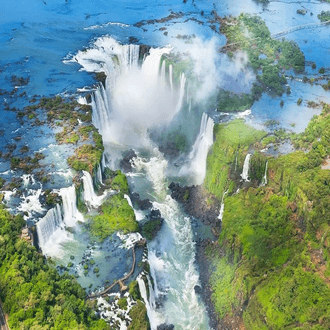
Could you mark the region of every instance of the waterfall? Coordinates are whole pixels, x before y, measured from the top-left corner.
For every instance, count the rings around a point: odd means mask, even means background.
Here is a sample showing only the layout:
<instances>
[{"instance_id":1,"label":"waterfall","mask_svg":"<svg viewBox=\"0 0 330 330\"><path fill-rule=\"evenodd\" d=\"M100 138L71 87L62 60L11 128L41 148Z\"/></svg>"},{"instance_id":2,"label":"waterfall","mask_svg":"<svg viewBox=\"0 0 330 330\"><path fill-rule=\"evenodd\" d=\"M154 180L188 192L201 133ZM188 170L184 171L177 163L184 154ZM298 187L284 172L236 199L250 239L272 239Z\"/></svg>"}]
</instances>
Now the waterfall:
<instances>
[{"instance_id":1,"label":"waterfall","mask_svg":"<svg viewBox=\"0 0 330 330\"><path fill-rule=\"evenodd\" d=\"M186 172L193 174L195 178L195 184L202 184L204 180L206 172L206 162L207 156L209 149L213 143L213 135L214 121L205 113L203 113L199 134L193 146L193 148L189 155L190 163L191 164L184 166L180 171L182 175Z\"/></svg>"},{"instance_id":2,"label":"waterfall","mask_svg":"<svg viewBox=\"0 0 330 330\"><path fill-rule=\"evenodd\" d=\"M268 160L266 163L264 175L262 181L261 186L266 186L267 184L267 176L268 164Z\"/></svg>"},{"instance_id":3,"label":"waterfall","mask_svg":"<svg viewBox=\"0 0 330 330\"><path fill-rule=\"evenodd\" d=\"M132 202L129 196L125 194L124 193L124 197L127 201L130 206L133 210L135 215L136 221L140 221L144 219L145 217L142 211L136 210L135 209L133 206Z\"/></svg>"},{"instance_id":4,"label":"waterfall","mask_svg":"<svg viewBox=\"0 0 330 330\"><path fill-rule=\"evenodd\" d=\"M67 188L64 188L60 189L60 194L62 198L63 204L63 220L66 226L69 227L73 227L76 225L77 221L84 221L84 217L83 216L78 210L76 204L76 191L74 185L71 186Z\"/></svg>"},{"instance_id":5,"label":"waterfall","mask_svg":"<svg viewBox=\"0 0 330 330\"><path fill-rule=\"evenodd\" d=\"M227 193L228 193L228 190L224 192L222 198L221 203L220 210L218 218L221 222L222 221L224 212L224 198Z\"/></svg>"},{"instance_id":6,"label":"waterfall","mask_svg":"<svg viewBox=\"0 0 330 330\"><path fill-rule=\"evenodd\" d=\"M45 245L51 236L55 231L55 230L63 225L63 221L61 208L59 204L57 204L54 208L50 209L42 219L36 224L39 242L40 247L46 246Z\"/></svg>"},{"instance_id":7,"label":"waterfall","mask_svg":"<svg viewBox=\"0 0 330 330\"><path fill-rule=\"evenodd\" d=\"M169 66L169 79L171 90L172 92L173 88L173 67L171 63Z\"/></svg>"},{"instance_id":8,"label":"waterfall","mask_svg":"<svg viewBox=\"0 0 330 330\"><path fill-rule=\"evenodd\" d=\"M146 286L144 281L141 275L137 276L137 280L139 287L140 292L145 304L150 324L151 330L157 330L157 326L164 322L164 321L161 316L155 309L155 303L154 294L150 279L148 275L146 275L148 281L150 298L149 296L149 300L148 298Z\"/></svg>"},{"instance_id":9,"label":"waterfall","mask_svg":"<svg viewBox=\"0 0 330 330\"><path fill-rule=\"evenodd\" d=\"M170 47L158 48L151 48L143 63L139 66L139 45L120 45L113 39L109 37L101 37L95 42L94 48L77 54L75 58L87 71L94 72L106 71L107 76L105 89L101 83L92 96L91 104L93 111L92 119L93 123L99 130L103 137L104 142L109 142L134 147L144 146L144 142L140 137L146 135L148 129L169 123L180 110L184 101L186 78L181 72L178 89L173 87L173 67L169 67L169 80L167 84L165 79L166 71L165 64L160 65L163 55L171 51Z\"/></svg>"},{"instance_id":10,"label":"waterfall","mask_svg":"<svg viewBox=\"0 0 330 330\"><path fill-rule=\"evenodd\" d=\"M44 254L51 256L58 256L62 254L61 245L64 241L71 240L72 236L69 232L64 229L67 227L74 227L78 221L84 221L83 215L77 210L76 203L76 193L74 185L69 187L60 189L59 194L62 197L63 205L58 204L47 212L45 216L36 224L40 248L41 248Z\"/></svg>"},{"instance_id":11,"label":"waterfall","mask_svg":"<svg viewBox=\"0 0 330 330\"><path fill-rule=\"evenodd\" d=\"M241 176L243 181L251 181L248 179L248 175L249 169L250 159L252 155L251 154L247 154L244 162L243 169Z\"/></svg>"},{"instance_id":12,"label":"waterfall","mask_svg":"<svg viewBox=\"0 0 330 330\"><path fill-rule=\"evenodd\" d=\"M102 174L101 165L98 165L97 167L97 171L96 173L97 177L97 181L101 184L103 184Z\"/></svg>"},{"instance_id":13,"label":"waterfall","mask_svg":"<svg viewBox=\"0 0 330 330\"><path fill-rule=\"evenodd\" d=\"M91 208L95 207L93 208L99 207L102 203L107 194L107 192L106 192L101 196L96 195L95 191L94 190L93 183L91 175L87 172L86 171L82 171L83 173L83 177L82 177L84 189L84 200L88 207Z\"/></svg>"}]
</instances>

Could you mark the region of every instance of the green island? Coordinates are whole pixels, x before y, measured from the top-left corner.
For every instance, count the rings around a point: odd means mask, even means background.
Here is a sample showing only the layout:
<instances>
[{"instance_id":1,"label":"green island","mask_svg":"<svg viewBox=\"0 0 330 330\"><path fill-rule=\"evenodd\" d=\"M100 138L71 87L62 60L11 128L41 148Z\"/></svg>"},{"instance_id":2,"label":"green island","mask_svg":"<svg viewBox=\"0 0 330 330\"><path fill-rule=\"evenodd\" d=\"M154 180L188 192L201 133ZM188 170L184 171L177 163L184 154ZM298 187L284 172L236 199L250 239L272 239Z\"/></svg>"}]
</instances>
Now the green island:
<instances>
[{"instance_id":1,"label":"green island","mask_svg":"<svg viewBox=\"0 0 330 330\"><path fill-rule=\"evenodd\" d=\"M209 260L211 276L212 299L218 318L230 320L238 316L246 329L330 329L330 265L328 261L330 250L329 204L330 188L330 176L328 156L330 152L329 132L330 128L330 106L324 103L322 114L314 117L302 134L291 134L291 140L296 148L295 152L275 158L265 156L256 150L251 159L249 176L251 181L248 186L235 193L235 187L238 181L235 175L235 158L239 159L236 171L241 172L242 165L247 149L258 149L265 138L267 144L272 137L266 137L264 132L255 130L240 121L236 121L215 126L216 140L208 157L208 166L205 187L220 199L226 189L228 193L224 199L224 211L219 241L206 249L206 255ZM267 161L267 185L260 185L260 175L264 170Z\"/></svg>"},{"instance_id":2,"label":"green island","mask_svg":"<svg viewBox=\"0 0 330 330\"><path fill-rule=\"evenodd\" d=\"M303 72L305 65L305 56L294 41L279 40L272 38L269 30L264 21L258 16L246 14L241 14L237 17L220 17L215 12L215 18L221 25L220 32L226 36L227 40L227 44L222 48L231 58L238 50L247 53L249 65L256 74L257 81L254 83L250 94L238 94L221 91L218 95L218 107L219 111L240 111L249 109L254 101L259 99L262 92L269 92L272 94L281 96L284 93L291 93L290 88L285 86L287 82L285 75L285 70L292 69L298 73Z\"/></svg>"}]
</instances>

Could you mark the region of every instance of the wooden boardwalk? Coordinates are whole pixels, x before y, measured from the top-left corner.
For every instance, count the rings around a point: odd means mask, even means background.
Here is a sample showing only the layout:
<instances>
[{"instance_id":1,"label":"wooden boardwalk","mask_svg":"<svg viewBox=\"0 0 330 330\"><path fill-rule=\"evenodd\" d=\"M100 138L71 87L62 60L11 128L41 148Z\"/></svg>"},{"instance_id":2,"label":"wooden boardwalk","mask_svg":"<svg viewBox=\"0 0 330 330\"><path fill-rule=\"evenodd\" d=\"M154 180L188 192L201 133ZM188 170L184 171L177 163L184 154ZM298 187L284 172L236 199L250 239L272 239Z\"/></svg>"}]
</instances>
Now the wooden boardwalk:
<instances>
[{"instance_id":1,"label":"wooden boardwalk","mask_svg":"<svg viewBox=\"0 0 330 330\"><path fill-rule=\"evenodd\" d=\"M136 260L135 248L137 245L140 246L145 246L146 244L146 240L144 239L139 240L141 241L136 242L132 248L133 260L131 269L129 273L127 274L122 278L118 280L108 287L103 290L103 291L91 294L86 297L88 299L93 299L102 296L106 294L113 288L118 284L119 284L121 290L123 291L127 289L123 282L129 278L133 273L135 268Z\"/></svg>"}]
</instances>

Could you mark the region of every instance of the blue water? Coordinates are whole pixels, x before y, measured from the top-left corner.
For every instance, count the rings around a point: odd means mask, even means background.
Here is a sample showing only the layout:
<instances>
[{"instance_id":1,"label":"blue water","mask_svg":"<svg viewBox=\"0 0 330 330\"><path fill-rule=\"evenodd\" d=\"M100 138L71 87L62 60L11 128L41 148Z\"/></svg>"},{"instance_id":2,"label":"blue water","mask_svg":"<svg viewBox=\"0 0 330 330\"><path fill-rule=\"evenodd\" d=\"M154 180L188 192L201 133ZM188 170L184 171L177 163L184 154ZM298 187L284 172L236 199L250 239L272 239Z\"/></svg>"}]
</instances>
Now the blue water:
<instances>
[{"instance_id":1,"label":"blue water","mask_svg":"<svg viewBox=\"0 0 330 330\"><path fill-rule=\"evenodd\" d=\"M7 106L22 109L34 95L41 96L51 96L59 94L66 96L79 95L78 90L85 87L89 89L96 83L93 75L81 70L78 63L64 61L80 50L89 48L95 39L104 35L109 35L121 43L127 44L132 37L137 39L139 44L146 44L156 47L170 44L180 47L184 41L176 39L177 35L194 35L205 41L215 38L217 46L225 44L226 38L210 28L211 10L216 10L220 16L229 15L238 15L242 12L261 15L272 33L277 33L299 25L318 22L317 14L324 10L330 10L330 5L319 1L272 1L267 5L258 4L252 0L221 1L199 0L188 0L186 4L181 0L125 0L121 1L105 0L94 1L82 0L15 0L15 2L0 0L0 90L0 150L6 152L5 145L15 143L17 147L13 154L19 156L19 149L24 145L28 145L30 149L29 155L42 150L47 157L41 162L46 172L68 169L65 160L72 151L69 147L63 147L60 153L50 145L55 143L53 132L48 126L31 126L30 121L24 117L23 121L18 120L15 112L6 110ZM265 120L274 119L279 121L281 127L299 132L304 130L312 116L320 112L320 109L307 108L307 100L330 102L330 92L325 92L319 84L309 85L295 79L287 80L292 92L281 97L264 94L252 107L252 114L247 120L257 127L262 127ZM306 66L305 72L297 76L291 72L297 79L305 76L318 77L318 68L326 67L326 77L330 73L329 26L291 32L285 35L286 39L296 41L304 53L307 61L316 63L317 69ZM217 64L217 82L220 87L231 91L248 92L251 86L251 79L246 79L247 72L234 72L226 56L220 55ZM125 266L129 268L130 256L126 257L128 264L119 266L123 257L119 256L109 269L103 267L99 278L92 274L89 278L81 276L80 282L87 288L93 282L93 289L102 286L108 272L112 270L112 281L115 273L123 273ZM64 176L53 174L50 181L43 188L59 188L70 184ZM12 176L20 176L20 173L8 172L10 165L9 160L0 159L0 174L9 181ZM30 79L28 84L19 87L19 91L12 96L8 94L16 87L10 82L13 75ZM134 26L138 21L158 20L167 16L172 12L176 13L183 12L182 16L166 22L155 22ZM76 254L75 266L80 263L87 248L87 243L82 243L80 251L75 251L77 246L73 247L71 252ZM95 257L97 263L101 263L101 259L113 246L104 244L102 253ZM17 196L10 205L14 208L21 202ZM297 9L306 9L306 15L297 14ZM65 265L71 260L67 254L62 261ZM300 106L296 105L298 98L302 98L303 102ZM142 195L146 189L141 189L141 198L151 197ZM19 142L13 139L18 136L23 137ZM284 107L280 106L280 100L284 100ZM135 182L136 185L148 184ZM19 97L23 91L27 94ZM199 123L194 131L198 131Z\"/></svg>"}]
</instances>

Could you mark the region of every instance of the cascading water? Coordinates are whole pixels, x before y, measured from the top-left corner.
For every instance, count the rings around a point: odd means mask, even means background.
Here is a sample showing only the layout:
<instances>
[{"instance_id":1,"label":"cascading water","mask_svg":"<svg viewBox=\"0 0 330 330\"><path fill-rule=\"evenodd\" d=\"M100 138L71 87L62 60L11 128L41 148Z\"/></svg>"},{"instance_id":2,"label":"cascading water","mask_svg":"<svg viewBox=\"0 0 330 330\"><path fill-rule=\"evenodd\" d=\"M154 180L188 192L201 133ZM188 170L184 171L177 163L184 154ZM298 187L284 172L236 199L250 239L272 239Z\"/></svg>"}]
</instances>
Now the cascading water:
<instances>
[{"instance_id":1,"label":"cascading water","mask_svg":"<svg viewBox=\"0 0 330 330\"><path fill-rule=\"evenodd\" d=\"M228 192L228 190L224 192L222 198L221 203L220 210L218 218L221 222L222 221L224 212L224 200L225 196Z\"/></svg>"},{"instance_id":2,"label":"cascading water","mask_svg":"<svg viewBox=\"0 0 330 330\"><path fill-rule=\"evenodd\" d=\"M58 204L53 208L49 210L46 214L36 225L40 247L45 255L58 256L64 251L61 251L61 243L72 239L72 235L65 229L68 227L74 227L78 221L84 221L83 215L77 210L76 203L76 192L74 186L60 189L59 194L62 197L63 205Z\"/></svg>"},{"instance_id":3,"label":"cascading water","mask_svg":"<svg viewBox=\"0 0 330 330\"><path fill-rule=\"evenodd\" d=\"M188 173L193 176L195 184L202 184L204 180L206 172L206 160L209 149L213 143L213 135L214 121L205 113L203 113L200 127L200 131L192 150L189 155L189 159L190 161L188 165L183 166L180 172L182 174Z\"/></svg>"},{"instance_id":4,"label":"cascading water","mask_svg":"<svg viewBox=\"0 0 330 330\"><path fill-rule=\"evenodd\" d=\"M243 169L241 176L243 181L249 181L248 176L249 169L250 159L252 155L251 154L247 154L244 162Z\"/></svg>"},{"instance_id":5,"label":"cascading water","mask_svg":"<svg viewBox=\"0 0 330 330\"><path fill-rule=\"evenodd\" d=\"M156 330L158 325L165 322L174 325L176 330L204 330L209 329L206 309L194 289L199 283L199 276L195 264L195 248L190 220L182 211L179 205L168 195L166 174L168 165L163 156L148 138L148 129L169 123L180 110L185 99L185 89L186 79L184 74L180 75L178 87L173 80L173 68L170 64L167 72L165 64L160 62L163 54L171 52L169 48L151 49L140 67L137 55L139 49L120 45L111 38L99 38L93 49L78 53L76 58L86 71L105 71L107 75L105 90L101 85L92 97L93 123L98 128L105 142L106 154L111 154L118 144L122 148L143 148L149 156L145 159L138 157L134 160L135 171L145 172L145 176L129 176L132 180L146 177L151 186L146 192L145 184L140 193L146 194L158 201L153 203L154 208L159 209L165 221L160 234L148 246L150 273L154 281L154 288L149 281L150 296L148 297L144 281L140 277L138 280L142 296L146 304L152 330ZM197 162L202 159L205 163L208 149L213 142L213 121L204 113L200 134L191 154L191 160L195 159L196 170L200 166ZM92 204L95 197L90 176L84 172L85 200ZM155 301L165 294L164 306L157 310ZM197 170L199 178L205 176L205 166L201 170Z\"/></svg>"},{"instance_id":6,"label":"cascading water","mask_svg":"<svg viewBox=\"0 0 330 330\"><path fill-rule=\"evenodd\" d=\"M158 240L157 238L148 245L149 255L150 272L153 276L155 288L154 293L156 301L160 296L166 295L163 312L165 319L168 323L174 324L175 329L193 330L208 329L208 321L205 308L194 290L195 286L199 284L199 276L194 264L195 258L195 248L190 220L182 211L178 203L167 194L166 186L167 186L165 173L166 173L167 162L157 150L154 150L156 157L151 157L150 161L139 159L135 159L136 169L145 171L147 177L153 184L154 192L158 201L153 203L154 208L159 209L165 220L166 224L159 235L161 237L166 237L166 240Z\"/></svg>"},{"instance_id":7,"label":"cascading water","mask_svg":"<svg viewBox=\"0 0 330 330\"><path fill-rule=\"evenodd\" d=\"M95 191L94 190L92 178L90 174L86 171L82 171L83 173L83 177L82 177L84 189L84 200L86 204L89 208L95 208L101 205L105 198L107 194L107 192L106 192L101 196L96 195Z\"/></svg>"},{"instance_id":8,"label":"cascading water","mask_svg":"<svg viewBox=\"0 0 330 330\"><path fill-rule=\"evenodd\" d=\"M268 164L268 160L266 163L265 170L263 178L261 185L262 186L266 186L267 184L267 176Z\"/></svg>"},{"instance_id":9,"label":"cascading water","mask_svg":"<svg viewBox=\"0 0 330 330\"><path fill-rule=\"evenodd\" d=\"M84 217L83 216L78 210L76 204L76 191L74 185L67 188L63 188L60 190L60 194L62 198L63 204L63 220L66 226L69 227L73 227L76 225L77 221L84 221Z\"/></svg>"},{"instance_id":10,"label":"cascading water","mask_svg":"<svg viewBox=\"0 0 330 330\"><path fill-rule=\"evenodd\" d=\"M142 64L139 66L139 46L134 45L124 46L120 45L113 39L108 37L98 38L93 49L78 53L74 58L88 71L105 71L107 75L106 86L100 85L92 97L93 123L99 130L105 142L110 142L122 145L139 146L144 145L144 140L140 137L145 135L147 129L170 122L181 107L184 100L186 77L181 73L178 92L174 87L171 65L169 69L169 85L166 81L166 69L161 70L163 74L159 75L160 62L163 55L170 52L171 48L150 49Z\"/></svg>"}]
</instances>

